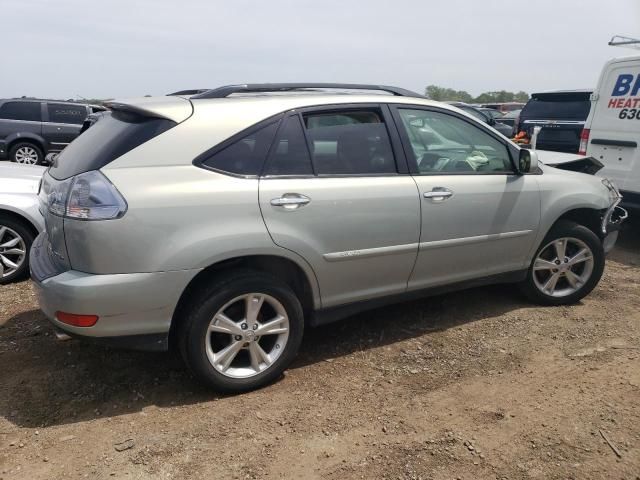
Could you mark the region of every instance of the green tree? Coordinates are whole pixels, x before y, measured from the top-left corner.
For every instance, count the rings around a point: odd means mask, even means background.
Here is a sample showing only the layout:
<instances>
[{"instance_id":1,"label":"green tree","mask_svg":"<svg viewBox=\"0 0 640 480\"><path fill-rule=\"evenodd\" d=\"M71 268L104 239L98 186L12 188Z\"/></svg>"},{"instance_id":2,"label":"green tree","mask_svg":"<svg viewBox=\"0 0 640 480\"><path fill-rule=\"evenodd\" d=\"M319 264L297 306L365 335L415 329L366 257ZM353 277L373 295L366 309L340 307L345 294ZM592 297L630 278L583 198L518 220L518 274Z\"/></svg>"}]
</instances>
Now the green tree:
<instances>
[{"instance_id":1,"label":"green tree","mask_svg":"<svg viewBox=\"0 0 640 480\"><path fill-rule=\"evenodd\" d=\"M458 101L467 103L472 101L473 97L469 93L465 91L458 91L450 88L446 88L434 85L428 85L425 90L425 96L430 99L438 101Z\"/></svg>"},{"instance_id":2,"label":"green tree","mask_svg":"<svg viewBox=\"0 0 640 480\"><path fill-rule=\"evenodd\" d=\"M519 91L515 93L504 90L484 92L476 97L474 97L465 91L448 88L435 85L430 85L425 88L425 96L430 99L438 101L456 101L468 103L493 103L516 102L526 103L530 96L524 91Z\"/></svg>"}]
</instances>

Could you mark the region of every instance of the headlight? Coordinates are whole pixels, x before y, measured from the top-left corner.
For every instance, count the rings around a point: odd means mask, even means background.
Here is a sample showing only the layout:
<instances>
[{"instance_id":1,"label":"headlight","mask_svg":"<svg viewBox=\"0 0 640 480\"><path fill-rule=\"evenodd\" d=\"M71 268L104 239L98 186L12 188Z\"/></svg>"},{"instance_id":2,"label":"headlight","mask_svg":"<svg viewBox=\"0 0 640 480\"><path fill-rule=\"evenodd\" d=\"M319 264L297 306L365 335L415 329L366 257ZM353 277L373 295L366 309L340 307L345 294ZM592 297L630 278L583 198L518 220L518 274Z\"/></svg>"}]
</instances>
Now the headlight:
<instances>
[{"instance_id":1,"label":"headlight","mask_svg":"<svg viewBox=\"0 0 640 480\"><path fill-rule=\"evenodd\" d=\"M127 209L127 205L123 197L105 176L97 171L89 171L58 183L47 192L47 208L52 214L69 218L85 220L101 220L114 219L123 216Z\"/></svg>"}]
</instances>

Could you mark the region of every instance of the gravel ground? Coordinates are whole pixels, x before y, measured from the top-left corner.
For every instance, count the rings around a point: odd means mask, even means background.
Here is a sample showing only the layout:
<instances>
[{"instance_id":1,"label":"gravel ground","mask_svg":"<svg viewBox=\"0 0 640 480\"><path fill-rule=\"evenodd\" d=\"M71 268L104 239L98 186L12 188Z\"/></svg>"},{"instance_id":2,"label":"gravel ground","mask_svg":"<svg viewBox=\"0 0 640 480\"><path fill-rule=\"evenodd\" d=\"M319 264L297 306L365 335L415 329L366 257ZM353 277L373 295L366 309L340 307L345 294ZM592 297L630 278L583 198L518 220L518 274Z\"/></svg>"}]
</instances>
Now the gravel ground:
<instances>
[{"instance_id":1,"label":"gravel ground","mask_svg":"<svg viewBox=\"0 0 640 480\"><path fill-rule=\"evenodd\" d=\"M640 225L628 225L609 260L602 283L582 302L572 307L544 308L527 304L511 286L495 286L446 295L377 310L307 333L300 358L280 381L259 391L237 396L219 396L198 387L176 356L111 350L74 341L58 342L37 307L29 281L0 288L0 479L120 478L125 479L275 478L380 479L640 479Z\"/></svg>"}]
</instances>

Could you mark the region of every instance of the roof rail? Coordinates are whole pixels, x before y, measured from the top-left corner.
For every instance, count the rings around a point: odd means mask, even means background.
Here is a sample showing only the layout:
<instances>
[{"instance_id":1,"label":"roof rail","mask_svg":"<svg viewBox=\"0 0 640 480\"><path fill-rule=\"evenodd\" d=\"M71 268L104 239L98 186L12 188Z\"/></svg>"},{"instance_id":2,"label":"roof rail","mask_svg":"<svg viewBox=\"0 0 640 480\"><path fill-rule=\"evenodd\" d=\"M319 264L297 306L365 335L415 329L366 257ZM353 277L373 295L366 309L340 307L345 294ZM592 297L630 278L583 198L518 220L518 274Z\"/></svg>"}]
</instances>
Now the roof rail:
<instances>
[{"instance_id":1,"label":"roof rail","mask_svg":"<svg viewBox=\"0 0 640 480\"><path fill-rule=\"evenodd\" d=\"M209 91L209 89L190 89L186 90L183 90L170 93L166 94L168 96L183 96L194 95L202 93Z\"/></svg>"},{"instance_id":2,"label":"roof rail","mask_svg":"<svg viewBox=\"0 0 640 480\"><path fill-rule=\"evenodd\" d=\"M636 39L634 38L616 35L612 37L608 44L610 46L616 46L629 48L634 49L640 49L640 39Z\"/></svg>"},{"instance_id":3,"label":"roof rail","mask_svg":"<svg viewBox=\"0 0 640 480\"><path fill-rule=\"evenodd\" d=\"M404 89L390 86L378 85L356 84L328 83L265 83L263 84L247 84L223 86L194 96L193 98L224 98L236 93L249 93L288 92L298 90L325 90L329 89L338 90L373 90L387 92L397 96L404 96L424 98L424 96L414 92Z\"/></svg>"}]
</instances>

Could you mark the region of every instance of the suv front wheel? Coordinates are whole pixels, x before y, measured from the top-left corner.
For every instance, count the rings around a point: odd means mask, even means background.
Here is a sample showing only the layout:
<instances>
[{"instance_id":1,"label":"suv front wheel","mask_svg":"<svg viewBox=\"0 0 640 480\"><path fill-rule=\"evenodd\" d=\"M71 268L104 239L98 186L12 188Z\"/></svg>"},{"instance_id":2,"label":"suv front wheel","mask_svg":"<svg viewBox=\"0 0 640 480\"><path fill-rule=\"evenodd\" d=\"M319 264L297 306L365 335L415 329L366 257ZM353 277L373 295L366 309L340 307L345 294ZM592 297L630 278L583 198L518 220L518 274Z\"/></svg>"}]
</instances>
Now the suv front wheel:
<instances>
[{"instance_id":1,"label":"suv front wheel","mask_svg":"<svg viewBox=\"0 0 640 480\"><path fill-rule=\"evenodd\" d=\"M568 221L560 221L552 228L543 241L534 258L527 274L527 278L521 286L524 293L533 301L545 305L561 305L575 303L584 297L593 290L599 281L603 273L605 261L605 255L601 240L587 227Z\"/></svg>"},{"instance_id":2,"label":"suv front wheel","mask_svg":"<svg viewBox=\"0 0 640 480\"><path fill-rule=\"evenodd\" d=\"M28 142L19 142L12 146L9 152L9 156L10 160L17 163L37 165L41 165L44 159L44 155L41 149L32 143Z\"/></svg>"},{"instance_id":3,"label":"suv front wheel","mask_svg":"<svg viewBox=\"0 0 640 480\"><path fill-rule=\"evenodd\" d=\"M191 298L191 307L180 330L180 341L183 358L197 377L216 390L224 392L239 392L251 390L266 385L280 376L297 354L303 336L304 324L302 305L294 293L287 285L276 278L260 272L249 271L235 272L230 271L203 289Z\"/></svg>"}]
</instances>

